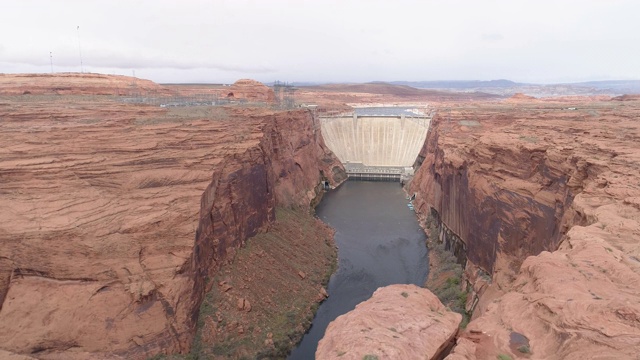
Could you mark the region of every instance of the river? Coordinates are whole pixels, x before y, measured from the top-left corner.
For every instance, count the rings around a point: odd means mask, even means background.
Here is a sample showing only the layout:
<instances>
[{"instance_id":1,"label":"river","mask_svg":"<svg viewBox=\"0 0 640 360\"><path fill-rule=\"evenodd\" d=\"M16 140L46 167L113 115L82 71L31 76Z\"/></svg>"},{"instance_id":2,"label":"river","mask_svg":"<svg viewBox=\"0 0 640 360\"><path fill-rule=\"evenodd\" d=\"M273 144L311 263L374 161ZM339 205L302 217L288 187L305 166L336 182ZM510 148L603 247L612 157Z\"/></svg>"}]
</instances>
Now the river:
<instances>
[{"instance_id":1,"label":"river","mask_svg":"<svg viewBox=\"0 0 640 360\"><path fill-rule=\"evenodd\" d=\"M314 359L318 342L322 338L329 323L339 316L355 308L358 303L368 299L377 288L392 284L415 284L421 286L425 283L428 270L428 258L424 231L420 228L414 213L408 208L404 193L398 182L381 182L347 181L337 189L327 193L316 209L317 216L335 229L335 240L338 247L338 268L329 281L327 290L329 297L320 306L309 331L287 359L294 360L305 360Z\"/></svg>"}]
</instances>

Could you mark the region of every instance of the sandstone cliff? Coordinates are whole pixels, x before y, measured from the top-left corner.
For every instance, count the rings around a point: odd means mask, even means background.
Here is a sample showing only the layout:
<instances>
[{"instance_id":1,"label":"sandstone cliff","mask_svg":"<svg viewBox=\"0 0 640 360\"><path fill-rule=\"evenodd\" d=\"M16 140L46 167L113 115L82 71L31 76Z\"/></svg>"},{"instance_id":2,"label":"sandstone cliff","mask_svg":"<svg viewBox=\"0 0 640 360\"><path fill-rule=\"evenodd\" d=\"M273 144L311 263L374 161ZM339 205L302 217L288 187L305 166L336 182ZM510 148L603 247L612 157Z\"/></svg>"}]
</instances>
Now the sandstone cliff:
<instances>
[{"instance_id":1,"label":"sandstone cliff","mask_svg":"<svg viewBox=\"0 0 640 360\"><path fill-rule=\"evenodd\" d=\"M433 359L438 357L457 332L461 316L445 308L435 295L428 290L414 285L391 285L377 289L370 299L358 304L355 309L339 317L330 323L323 338L319 343L316 353L316 359L350 359L357 360L373 358L378 359Z\"/></svg>"},{"instance_id":2,"label":"sandstone cliff","mask_svg":"<svg viewBox=\"0 0 640 360\"><path fill-rule=\"evenodd\" d=\"M416 208L421 217L431 216L440 223L440 238L465 262L470 294L467 309L475 308L473 318L451 359L486 359L498 356L545 359L634 358L640 351L640 248L640 208L638 204L640 165L640 125L636 119L640 112L639 102L628 102L623 108L615 102L563 99L559 102L546 100L453 106L451 111L441 111L434 120L420 160L421 166L409 189L417 193Z\"/></svg>"},{"instance_id":3,"label":"sandstone cliff","mask_svg":"<svg viewBox=\"0 0 640 360\"><path fill-rule=\"evenodd\" d=\"M267 229L274 218L274 206L308 206L317 195L322 178L334 184L344 180L343 168L324 145L309 111L280 112L227 108L178 108L169 110L156 107L119 104L106 99L6 96L0 98L0 141L1 217L0 240L0 342L2 350L22 354L36 354L38 358L124 357L138 360L160 352L188 352L203 295L209 286L206 279L212 276L231 248L241 246L247 237Z\"/></svg>"}]
</instances>

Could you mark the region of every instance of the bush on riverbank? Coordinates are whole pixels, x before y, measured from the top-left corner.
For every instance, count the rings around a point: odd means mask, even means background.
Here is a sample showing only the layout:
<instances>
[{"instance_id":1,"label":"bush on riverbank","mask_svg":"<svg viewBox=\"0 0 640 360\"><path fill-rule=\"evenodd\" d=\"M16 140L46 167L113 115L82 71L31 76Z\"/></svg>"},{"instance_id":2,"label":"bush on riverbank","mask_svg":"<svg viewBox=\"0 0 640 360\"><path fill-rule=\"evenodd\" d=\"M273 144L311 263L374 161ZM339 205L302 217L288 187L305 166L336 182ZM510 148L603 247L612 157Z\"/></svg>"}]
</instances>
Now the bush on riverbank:
<instances>
[{"instance_id":1,"label":"bush on riverbank","mask_svg":"<svg viewBox=\"0 0 640 360\"><path fill-rule=\"evenodd\" d=\"M438 236L439 232L439 225L433 217L429 216L426 221L425 226L427 234L427 246L429 250L430 267L429 274L425 287L432 291L440 300L443 304L452 310L463 315L463 319L460 325L462 328L466 327L471 315L465 309L468 293L462 290L463 272L462 266L458 264L456 258L452 252L445 250L443 243L439 242Z\"/></svg>"},{"instance_id":2,"label":"bush on riverbank","mask_svg":"<svg viewBox=\"0 0 640 360\"><path fill-rule=\"evenodd\" d=\"M212 290L207 294L200 308L197 330L190 354L180 355L157 355L154 360L179 360L225 358L248 359L274 359L285 358L289 352L298 342L310 326L319 304L326 294L321 291L336 268L336 249L333 239L333 230L307 211L294 209L276 208L276 221L268 231L247 240L245 245L233 251L217 273L211 279Z\"/></svg>"}]
</instances>

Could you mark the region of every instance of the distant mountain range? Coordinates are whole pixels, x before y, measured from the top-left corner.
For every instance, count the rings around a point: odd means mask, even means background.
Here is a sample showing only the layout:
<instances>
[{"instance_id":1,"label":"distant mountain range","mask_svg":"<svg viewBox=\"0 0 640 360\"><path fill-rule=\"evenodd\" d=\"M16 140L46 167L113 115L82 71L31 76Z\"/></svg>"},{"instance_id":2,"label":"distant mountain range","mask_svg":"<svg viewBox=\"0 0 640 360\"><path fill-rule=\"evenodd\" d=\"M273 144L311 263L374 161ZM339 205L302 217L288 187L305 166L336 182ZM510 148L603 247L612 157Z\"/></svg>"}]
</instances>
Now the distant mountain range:
<instances>
[{"instance_id":1,"label":"distant mountain range","mask_svg":"<svg viewBox=\"0 0 640 360\"><path fill-rule=\"evenodd\" d=\"M640 80L607 80L605 81L596 81L575 83L571 84L576 86L595 87L603 90L608 89L620 91L630 91L633 93L640 93Z\"/></svg>"},{"instance_id":2,"label":"distant mountain range","mask_svg":"<svg viewBox=\"0 0 640 360\"><path fill-rule=\"evenodd\" d=\"M453 92L471 93L475 92L503 96L509 96L519 93L537 97L542 97L576 95L586 96L591 95L603 95L616 96L626 94L640 94L640 80L611 80L568 83L546 84L521 83L503 79L485 81L477 80L450 80L428 81L395 81L387 82L377 81L366 83L341 83L293 82L287 84L298 87L324 87L329 90L333 85L341 88L352 86L354 91L358 86L375 85L394 85L405 86L417 89L424 89ZM270 86L274 83L266 83Z\"/></svg>"},{"instance_id":3,"label":"distant mountain range","mask_svg":"<svg viewBox=\"0 0 640 360\"><path fill-rule=\"evenodd\" d=\"M415 82L407 81L397 81L389 82L392 84L403 85L427 89L464 89L487 88L501 88L512 87L527 84L517 83L510 80L500 79L498 80L483 81L477 80L471 80L451 81L447 80L435 81L419 81Z\"/></svg>"},{"instance_id":4,"label":"distant mountain range","mask_svg":"<svg viewBox=\"0 0 640 360\"><path fill-rule=\"evenodd\" d=\"M519 83L509 80L499 79L501 80L481 81L477 81L473 80L469 81L399 81L389 82L392 84L402 85L425 89L433 89L453 91L473 92L477 91L500 95L512 95L516 93L522 93L533 96L593 95L610 95L633 94L640 94L640 80L614 80L551 84L539 84Z\"/></svg>"}]
</instances>

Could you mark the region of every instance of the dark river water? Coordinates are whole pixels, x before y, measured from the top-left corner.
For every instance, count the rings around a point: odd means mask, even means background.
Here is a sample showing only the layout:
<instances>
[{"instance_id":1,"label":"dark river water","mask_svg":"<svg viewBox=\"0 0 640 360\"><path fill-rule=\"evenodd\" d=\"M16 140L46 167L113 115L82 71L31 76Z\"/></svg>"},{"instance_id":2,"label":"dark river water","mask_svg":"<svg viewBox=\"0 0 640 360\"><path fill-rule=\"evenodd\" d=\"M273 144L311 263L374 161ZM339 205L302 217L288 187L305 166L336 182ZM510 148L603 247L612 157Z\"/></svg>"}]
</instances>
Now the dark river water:
<instances>
[{"instance_id":1,"label":"dark river water","mask_svg":"<svg viewBox=\"0 0 640 360\"><path fill-rule=\"evenodd\" d=\"M317 216L336 230L335 239L338 249L338 269L331 278L327 289L329 297L319 308L311 328L287 359L304 360L314 359L318 342L322 338L329 323L337 317L355 308L358 303L368 299L377 288L392 284L410 284L423 285L428 271L428 259L424 233L420 227L414 213L408 208L404 193L398 182L379 182L347 181L336 190L327 193L316 209Z\"/></svg>"}]
</instances>

